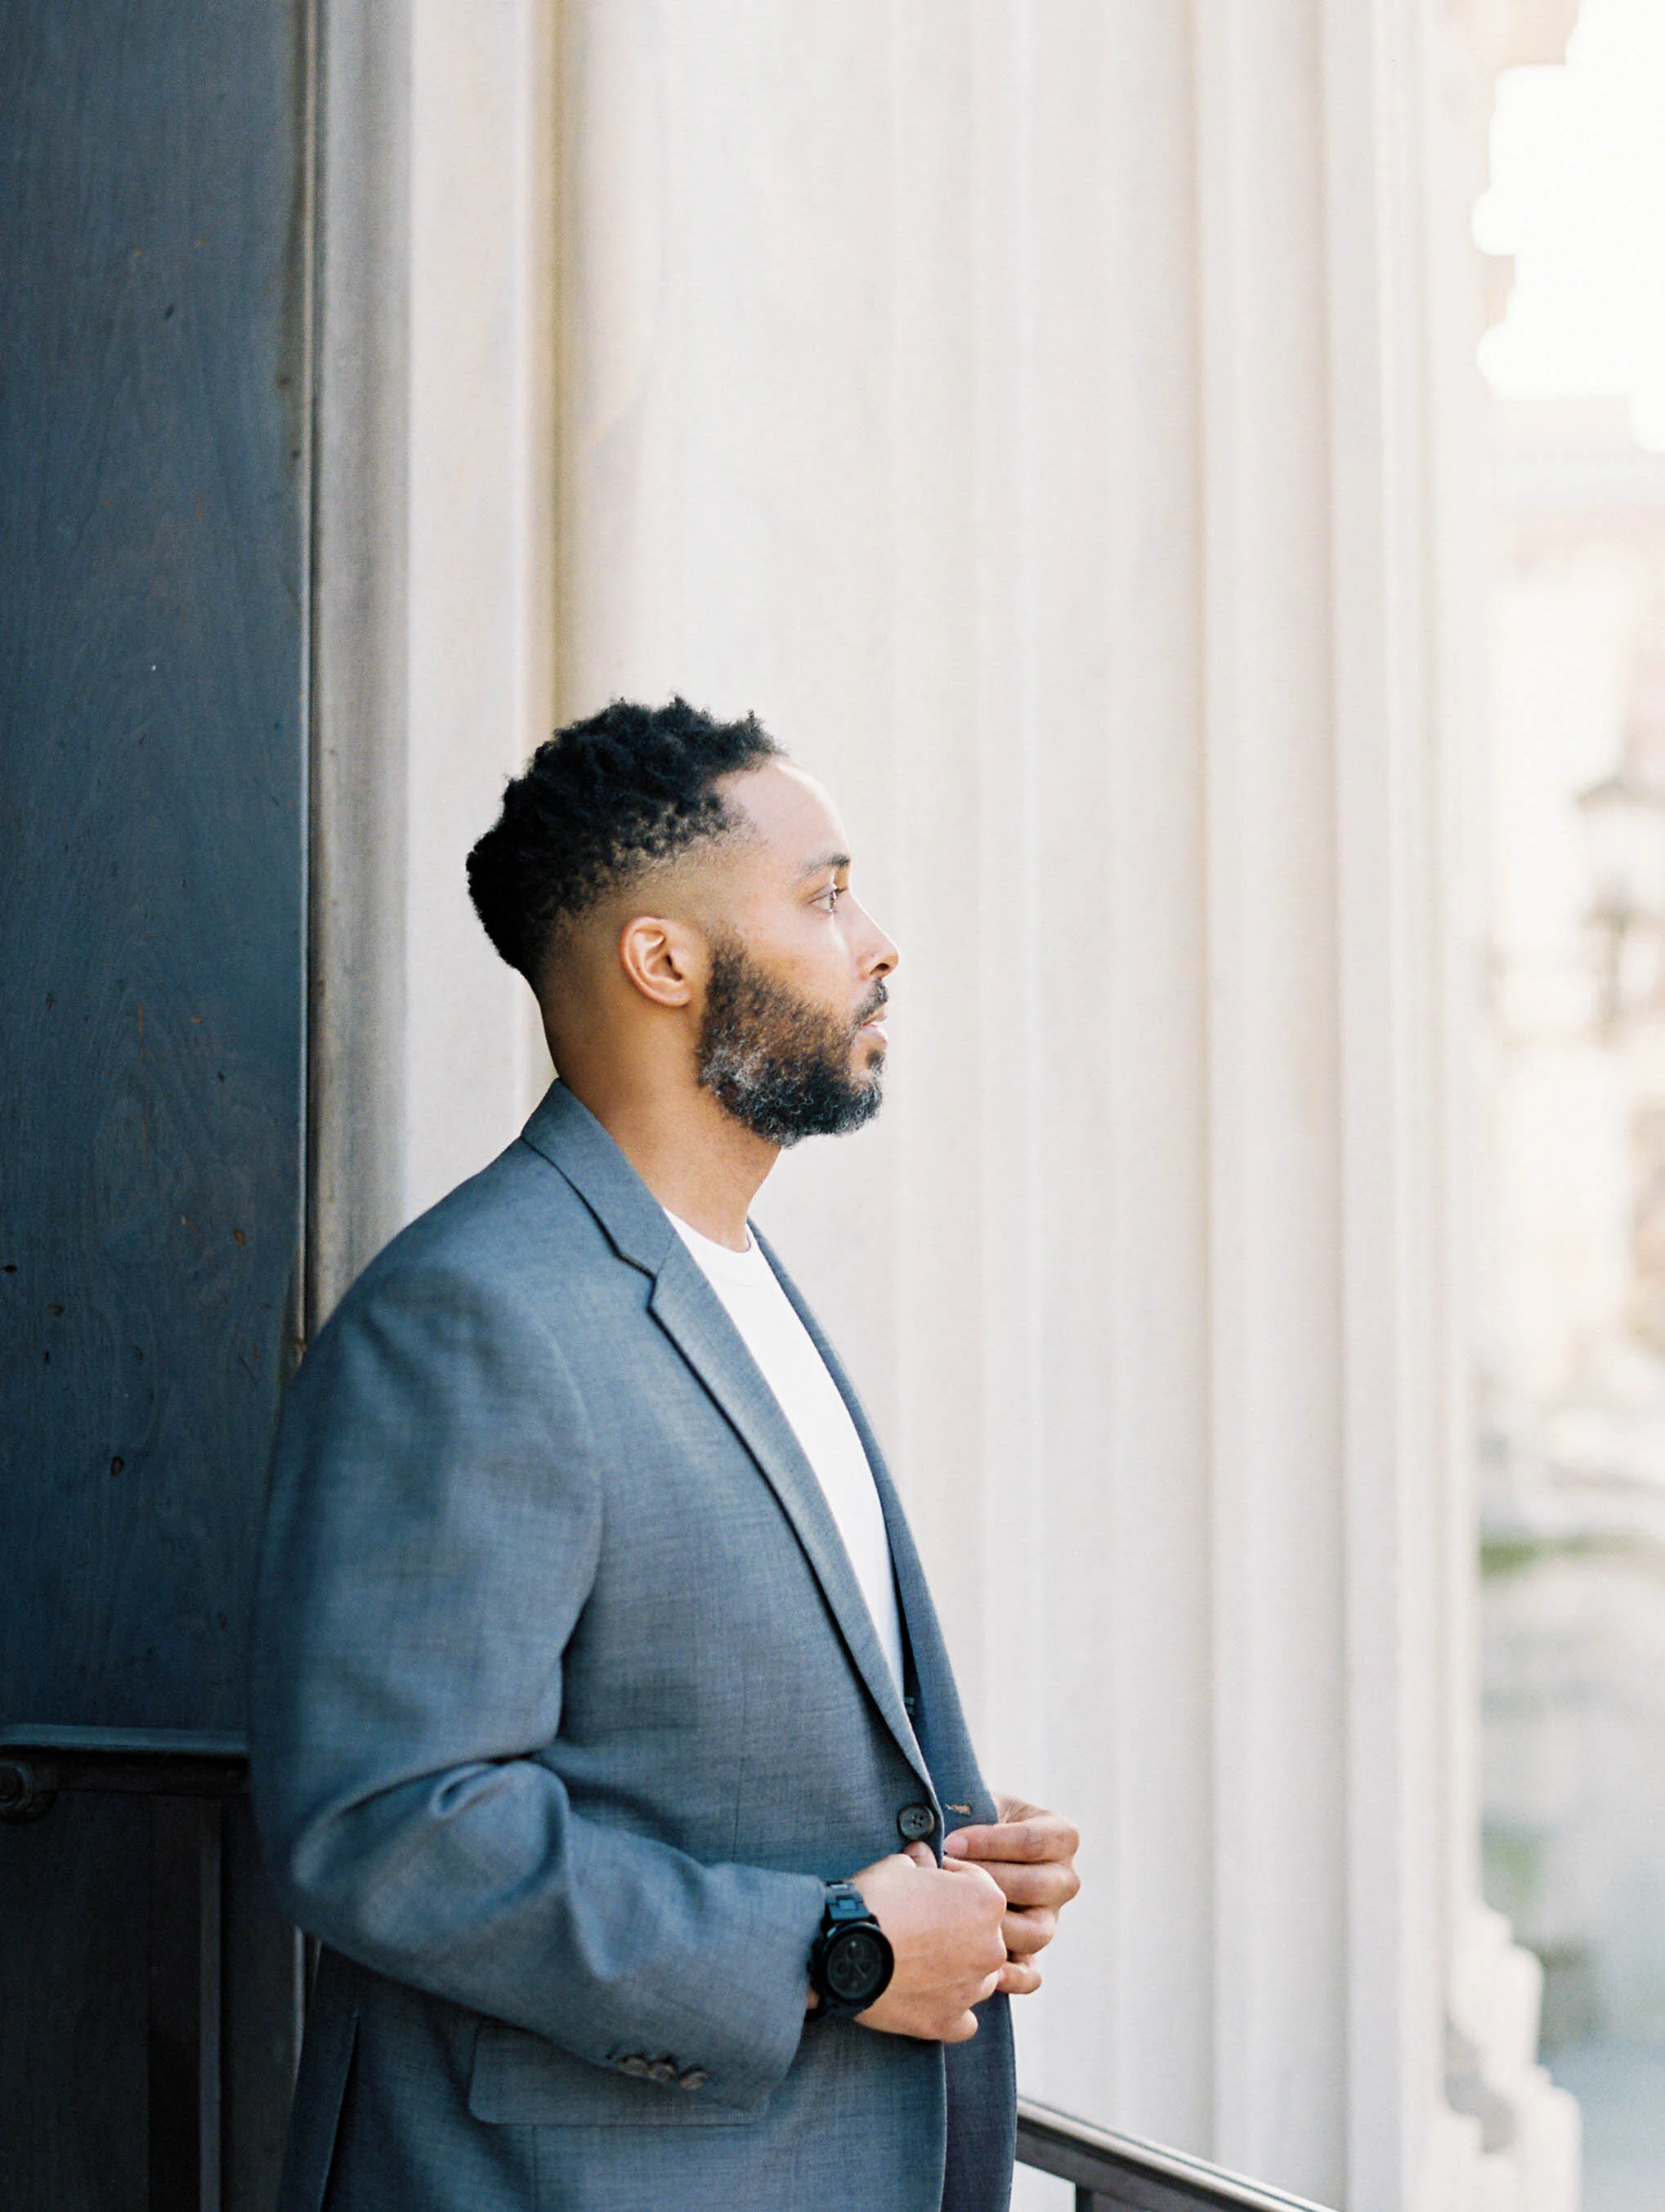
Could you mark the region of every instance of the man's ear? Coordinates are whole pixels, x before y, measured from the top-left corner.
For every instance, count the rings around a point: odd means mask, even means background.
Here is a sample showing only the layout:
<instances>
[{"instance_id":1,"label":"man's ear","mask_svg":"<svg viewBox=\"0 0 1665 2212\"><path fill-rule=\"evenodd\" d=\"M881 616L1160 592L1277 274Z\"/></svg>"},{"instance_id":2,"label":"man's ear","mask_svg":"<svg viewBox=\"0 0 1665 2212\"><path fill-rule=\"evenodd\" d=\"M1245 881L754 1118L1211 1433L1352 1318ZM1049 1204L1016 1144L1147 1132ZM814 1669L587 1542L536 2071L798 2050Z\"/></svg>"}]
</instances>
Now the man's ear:
<instances>
[{"instance_id":1,"label":"man's ear","mask_svg":"<svg viewBox=\"0 0 1665 2212\"><path fill-rule=\"evenodd\" d=\"M632 987L652 1003L670 1009L690 1005L702 983L708 962L702 935L686 923L661 917L642 915L632 917L622 927L617 945L620 965Z\"/></svg>"}]
</instances>

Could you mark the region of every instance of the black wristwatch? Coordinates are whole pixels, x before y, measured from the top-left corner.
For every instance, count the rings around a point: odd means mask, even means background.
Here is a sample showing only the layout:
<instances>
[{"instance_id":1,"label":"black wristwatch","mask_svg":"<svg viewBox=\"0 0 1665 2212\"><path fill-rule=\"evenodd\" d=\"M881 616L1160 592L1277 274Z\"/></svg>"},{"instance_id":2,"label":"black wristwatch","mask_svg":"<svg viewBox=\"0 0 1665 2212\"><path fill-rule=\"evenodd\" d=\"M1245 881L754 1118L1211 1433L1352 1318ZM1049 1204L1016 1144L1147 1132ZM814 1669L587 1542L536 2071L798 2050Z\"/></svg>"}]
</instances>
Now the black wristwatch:
<instances>
[{"instance_id":1,"label":"black wristwatch","mask_svg":"<svg viewBox=\"0 0 1665 2212\"><path fill-rule=\"evenodd\" d=\"M822 1929L811 1948L809 1978L821 1999L818 2016L824 2019L845 2017L862 2012L878 2000L890 1983L894 1969L894 1956L890 1944L855 1886L847 1881L827 1885Z\"/></svg>"}]
</instances>

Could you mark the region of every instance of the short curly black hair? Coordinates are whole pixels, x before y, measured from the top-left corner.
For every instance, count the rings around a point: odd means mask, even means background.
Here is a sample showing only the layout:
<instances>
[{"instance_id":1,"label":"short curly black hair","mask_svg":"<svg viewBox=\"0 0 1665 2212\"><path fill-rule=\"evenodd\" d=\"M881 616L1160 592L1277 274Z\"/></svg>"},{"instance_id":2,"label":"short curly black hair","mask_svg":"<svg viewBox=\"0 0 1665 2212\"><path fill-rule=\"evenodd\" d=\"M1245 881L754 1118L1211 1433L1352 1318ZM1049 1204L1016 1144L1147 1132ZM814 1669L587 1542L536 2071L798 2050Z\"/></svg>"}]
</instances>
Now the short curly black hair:
<instances>
[{"instance_id":1,"label":"short curly black hair","mask_svg":"<svg viewBox=\"0 0 1665 2212\"><path fill-rule=\"evenodd\" d=\"M538 749L524 774L507 784L500 818L477 842L466 860L469 892L482 924L500 956L536 986L555 926L586 910L617 884L692 843L735 828L735 816L713 787L718 779L780 756L782 750L754 718L721 723L678 696L657 708L619 699L595 715L562 729Z\"/></svg>"}]
</instances>

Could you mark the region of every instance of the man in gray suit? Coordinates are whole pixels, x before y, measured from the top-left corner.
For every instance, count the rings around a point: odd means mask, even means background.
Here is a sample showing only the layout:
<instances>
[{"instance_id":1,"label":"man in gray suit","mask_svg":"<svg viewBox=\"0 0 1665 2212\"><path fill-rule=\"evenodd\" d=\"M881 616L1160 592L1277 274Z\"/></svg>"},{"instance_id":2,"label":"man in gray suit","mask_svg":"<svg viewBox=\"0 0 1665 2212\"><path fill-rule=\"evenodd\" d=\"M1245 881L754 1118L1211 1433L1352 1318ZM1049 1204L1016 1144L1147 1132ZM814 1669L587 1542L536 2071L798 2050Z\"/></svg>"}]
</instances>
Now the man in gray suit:
<instances>
[{"instance_id":1,"label":"man in gray suit","mask_svg":"<svg viewBox=\"0 0 1665 2212\"><path fill-rule=\"evenodd\" d=\"M283 2191L283 2212L999 2212L1009 2200L1015 2111L1007 1996L1037 1985L1035 1960L1074 1887L1075 1832L1055 1815L993 1800L981 1778L908 1527L859 1401L800 1297L747 1221L748 1204L785 1144L858 1126L878 1109L892 946L849 893L846 837L827 797L752 721L722 725L678 702L654 712L620 702L543 746L470 860L471 888L488 933L538 993L559 1079L510 1150L392 1242L318 1336L289 1395L277 1449L257 1609L252 1699L255 1810L288 1909L321 1942Z\"/></svg>"}]
</instances>

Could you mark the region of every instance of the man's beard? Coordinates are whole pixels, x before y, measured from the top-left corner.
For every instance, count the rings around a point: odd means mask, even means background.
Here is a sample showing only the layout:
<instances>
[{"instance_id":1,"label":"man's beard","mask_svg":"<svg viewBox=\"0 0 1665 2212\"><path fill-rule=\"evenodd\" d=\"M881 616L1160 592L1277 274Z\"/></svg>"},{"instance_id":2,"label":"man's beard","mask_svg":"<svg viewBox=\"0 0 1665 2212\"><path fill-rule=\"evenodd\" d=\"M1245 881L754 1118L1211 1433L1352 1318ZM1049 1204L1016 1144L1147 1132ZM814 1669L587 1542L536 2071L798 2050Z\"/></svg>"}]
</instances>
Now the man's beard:
<instances>
[{"instance_id":1,"label":"man's beard","mask_svg":"<svg viewBox=\"0 0 1665 2212\"><path fill-rule=\"evenodd\" d=\"M848 1133L870 1121L882 1105L881 1053L866 1074L852 1073L852 1055L858 1031L887 1003L885 987L878 981L855 1016L842 1020L812 1002L801 999L766 974L736 941L716 944L697 1051L698 1079L726 1110L756 1134L784 1148L810 1136Z\"/></svg>"}]
</instances>

